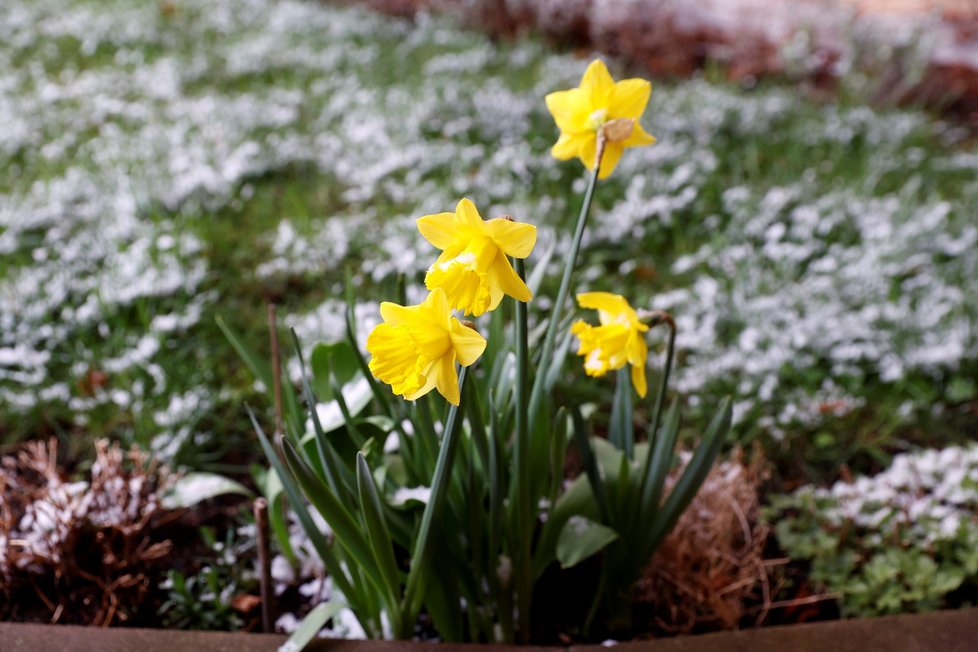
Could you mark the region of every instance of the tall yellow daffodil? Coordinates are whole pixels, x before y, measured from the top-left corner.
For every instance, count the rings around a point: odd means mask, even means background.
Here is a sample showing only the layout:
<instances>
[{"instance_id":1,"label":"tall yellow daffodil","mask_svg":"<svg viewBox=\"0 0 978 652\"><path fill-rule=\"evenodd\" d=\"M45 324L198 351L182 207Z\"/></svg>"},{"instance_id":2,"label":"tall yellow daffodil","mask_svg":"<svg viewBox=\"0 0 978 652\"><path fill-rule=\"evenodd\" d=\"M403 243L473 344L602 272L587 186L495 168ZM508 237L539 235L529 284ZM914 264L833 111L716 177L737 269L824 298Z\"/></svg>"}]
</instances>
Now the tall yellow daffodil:
<instances>
[{"instance_id":1,"label":"tall yellow daffodil","mask_svg":"<svg viewBox=\"0 0 978 652\"><path fill-rule=\"evenodd\" d=\"M655 138L644 130L638 121L645 109L651 93L651 82L638 78L626 79L616 83L602 60L595 60L587 68L578 88L550 93L546 97L546 103L561 133L550 153L559 160L568 160L577 156L588 170L594 169L598 135L602 131L606 143L599 170L599 178L603 179L609 176L617 164L625 148L654 144Z\"/></svg>"},{"instance_id":2,"label":"tall yellow daffodil","mask_svg":"<svg viewBox=\"0 0 978 652\"><path fill-rule=\"evenodd\" d=\"M420 232L430 243L443 251L425 275L425 285L430 290L443 289L450 305L466 315L478 316L497 307L505 294L524 302L531 300L531 292L509 263L507 256L526 259L536 243L536 227L503 217L484 221L473 203L467 199L461 199L454 213L447 212L421 217L416 221Z\"/></svg>"},{"instance_id":3,"label":"tall yellow daffodil","mask_svg":"<svg viewBox=\"0 0 978 652\"><path fill-rule=\"evenodd\" d=\"M585 357L584 367L587 374L596 377L602 376L609 370L622 369L626 363L632 364L631 373L632 384L639 396L645 398L647 391L647 385L645 369L648 350L643 334L649 330L649 326L640 321L636 312L622 296L605 292L590 292L576 295L579 305L583 308L598 310L600 325L595 327L579 319L572 326L571 332L579 338L580 346L577 353Z\"/></svg>"},{"instance_id":4,"label":"tall yellow daffodil","mask_svg":"<svg viewBox=\"0 0 978 652\"><path fill-rule=\"evenodd\" d=\"M381 303L380 310L384 322L375 327L367 339L367 350L372 356L368 368L378 379L392 386L392 391L408 400L415 400L435 388L452 404L458 405L460 398L455 361L466 367L474 363L486 348L487 342L477 331L464 325L454 317L445 294L441 289L434 289L420 305L402 306L389 302Z\"/></svg>"}]
</instances>

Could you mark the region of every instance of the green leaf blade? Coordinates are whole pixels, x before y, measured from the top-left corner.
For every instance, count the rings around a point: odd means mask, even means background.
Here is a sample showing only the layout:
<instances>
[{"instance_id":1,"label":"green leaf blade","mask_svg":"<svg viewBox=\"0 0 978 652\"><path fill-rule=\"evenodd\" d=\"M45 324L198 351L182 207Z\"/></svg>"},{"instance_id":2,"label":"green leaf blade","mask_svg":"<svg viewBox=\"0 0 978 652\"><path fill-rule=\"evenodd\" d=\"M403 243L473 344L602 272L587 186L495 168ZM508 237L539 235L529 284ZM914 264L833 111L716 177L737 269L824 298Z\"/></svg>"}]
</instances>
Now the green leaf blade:
<instances>
[{"instance_id":1,"label":"green leaf blade","mask_svg":"<svg viewBox=\"0 0 978 652\"><path fill-rule=\"evenodd\" d=\"M556 550L556 555L562 569L571 568L598 553L619 538L618 532L609 527L580 515L569 518L558 535Z\"/></svg>"}]
</instances>

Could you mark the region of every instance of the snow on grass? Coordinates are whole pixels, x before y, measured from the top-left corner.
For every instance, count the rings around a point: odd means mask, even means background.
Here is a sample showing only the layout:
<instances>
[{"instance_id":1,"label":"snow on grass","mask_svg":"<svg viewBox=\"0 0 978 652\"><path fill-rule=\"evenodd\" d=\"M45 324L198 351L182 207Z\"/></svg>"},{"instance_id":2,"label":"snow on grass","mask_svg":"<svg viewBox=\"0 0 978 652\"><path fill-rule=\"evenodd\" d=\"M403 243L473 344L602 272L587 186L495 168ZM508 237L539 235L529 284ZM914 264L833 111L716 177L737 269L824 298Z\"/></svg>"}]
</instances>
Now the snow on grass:
<instances>
[{"instance_id":1,"label":"snow on grass","mask_svg":"<svg viewBox=\"0 0 978 652\"><path fill-rule=\"evenodd\" d=\"M547 52L533 40L503 47L424 15L409 23L316 2L257 0L83 1L66 8L54 0L14 0L0 23L0 164L9 172L0 182L0 421L59 404L81 425L106 406L148 418L155 449L172 452L197 435L194 425L227 385L224 365L193 349L196 338L223 309L229 280L265 285L307 279L309 299L288 297L305 309L282 317L306 343L342 335L342 280L349 265L365 289L357 315L362 331L376 319L374 290L399 272L417 281L436 253L416 232L415 217L452 209L462 195L474 199L485 217L506 213L540 225L540 242L566 241L574 201L565 188L581 185L578 163L557 163L547 153L557 134L541 100L547 92L576 85L586 62ZM627 152L613 178L599 189L582 284L609 290L608 263L627 280L631 292L675 313L680 324L679 388L685 392L733 391L748 414L776 433L796 421L813 421L865 402L861 382L894 383L908 373L947 374L975 357L976 315L966 298L978 292L978 233L968 220L975 197L974 155L955 144L961 135L914 112L879 113L863 107L811 107L790 91L771 89L747 93L695 80L656 89L644 124L660 139L655 147ZM214 267L222 235L246 231L243 268ZM305 189L304 199L255 208L279 179ZM647 267L657 271L651 282L636 275ZM109 374L105 382L90 382L93 370Z\"/></svg>"}]
</instances>

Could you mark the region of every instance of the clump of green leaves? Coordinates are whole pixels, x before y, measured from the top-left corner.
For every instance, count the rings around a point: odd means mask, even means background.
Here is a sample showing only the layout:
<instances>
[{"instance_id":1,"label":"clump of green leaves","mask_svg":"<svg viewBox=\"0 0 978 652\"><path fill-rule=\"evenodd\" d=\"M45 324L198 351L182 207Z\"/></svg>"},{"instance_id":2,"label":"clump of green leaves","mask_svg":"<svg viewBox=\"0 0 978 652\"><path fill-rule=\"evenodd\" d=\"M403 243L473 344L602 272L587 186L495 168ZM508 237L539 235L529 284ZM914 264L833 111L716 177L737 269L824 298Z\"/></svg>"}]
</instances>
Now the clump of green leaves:
<instances>
[{"instance_id":1,"label":"clump of green leaves","mask_svg":"<svg viewBox=\"0 0 978 652\"><path fill-rule=\"evenodd\" d=\"M440 637L447 641L528 642L536 638L540 620L532 620L533 598L559 561L562 572L593 557L591 586L569 598L567 607L586 638L599 612L610 630L628 619L627 595L704 480L731 428L731 400L721 402L690 461L667 493L664 481L675 463L680 416L676 401L663 419L676 339L676 322L665 312L648 313L646 327L669 326L666 359L655 395L649 399L650 427L637 430L632 382L627 370L619 369L607 440L590 436L592 428L577 406L567 404L554 392L575 334L563 316L601 164L596 163L592 171L554 302L531 330L527 304L514 299L509 320L500 309L487 316L488 344L478 363L462 368L458 376L459 397L446 405L427 394L405 402L377 382L357 343L353 285L347 284L346 342L318 345L311 356L311 377L302 359L299 366L307 412L302 412L298 393L255 355L223 322L218 322L256 377L272 390L277 410L276 432L267 436L256 414L249 409L252 423L277 479L277 494L286 497L333 581L333 587L370 637L411 638L422 608L428 613ZM535 296L557 247L550 245L529 277L520 258L514 268ZM579 451L587 471L566 488L564 463L571 440ZM323 517L333 536L320 532L307 505ZM283 504L269 491L273 528ZM602 133L596 161L600 162L606 136ZM302 348L293 330L293 344L301 359Z\"/></svg>"},{"instance_id":2,"label":"clump of green leaves","mask_svg":"<svg viewBox=\"0 0 978 652\"><path fill-rule=\"evenodd\" d=\"M779 544L791 558L809 562L809 578L819 589L838 594L840 611L846 616L869 616L934 610L953 606L978 593L978 447L963 448L954 447L897 456L890 468L874 477L862 477L851 483L839 482L829 490L807 486L791 494L774 497L765 517L772 523Z\"/></svg>"}]
</instances>

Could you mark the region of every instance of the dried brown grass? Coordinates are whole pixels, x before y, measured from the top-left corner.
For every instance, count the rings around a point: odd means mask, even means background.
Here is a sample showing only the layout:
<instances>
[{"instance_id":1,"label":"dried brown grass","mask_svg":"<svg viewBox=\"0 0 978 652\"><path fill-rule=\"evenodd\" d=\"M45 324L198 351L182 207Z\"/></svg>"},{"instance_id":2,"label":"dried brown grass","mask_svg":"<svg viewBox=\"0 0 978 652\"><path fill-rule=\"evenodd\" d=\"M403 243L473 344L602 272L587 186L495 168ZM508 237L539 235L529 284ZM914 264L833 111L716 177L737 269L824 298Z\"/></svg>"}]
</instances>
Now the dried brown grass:
<instances>
[{"instance_id":1,"label":"dried brown grass","mask_svg":"<svg viewBox=\"0 0 978 652\"><path fill-rule=\"evenodd\" d=\"M652 612L652 629L668 632L686 633L696 630L738 627L748 613L756 613L759 604L762 621L765 612L763 605L770 604L768 573L772 563L763 557L770 529L760 520L760 488L766 478L765 461L759 449L754 451L750 462L745 461L742 451L736 449L728 459L714 466L700 490L673 530L656 553L637 587L637 600ZM678 479L679 469L670 475L669 486Z\"/></svg>"},{"instance_id":2,"label":"dried brown grass","mask_svg":"<svg viewBox=\"0 0 978 652\"><path fill-rule=\"evenodd\" d=\"M171 542L153 535L163 513L158 497L169 481L169 473L157 467L137 448L127 452L103 439L96 443L96 457L87 482L68 482L57 465L57 440L27 443L18 453L0 459L0 596L0 619L32 619L37 613L24 613L25 604L45 604L50 622L64 620L104 626L127 620L152 588L150 569L161 564L173 548Z\"/></svg>"}]
</instances>

